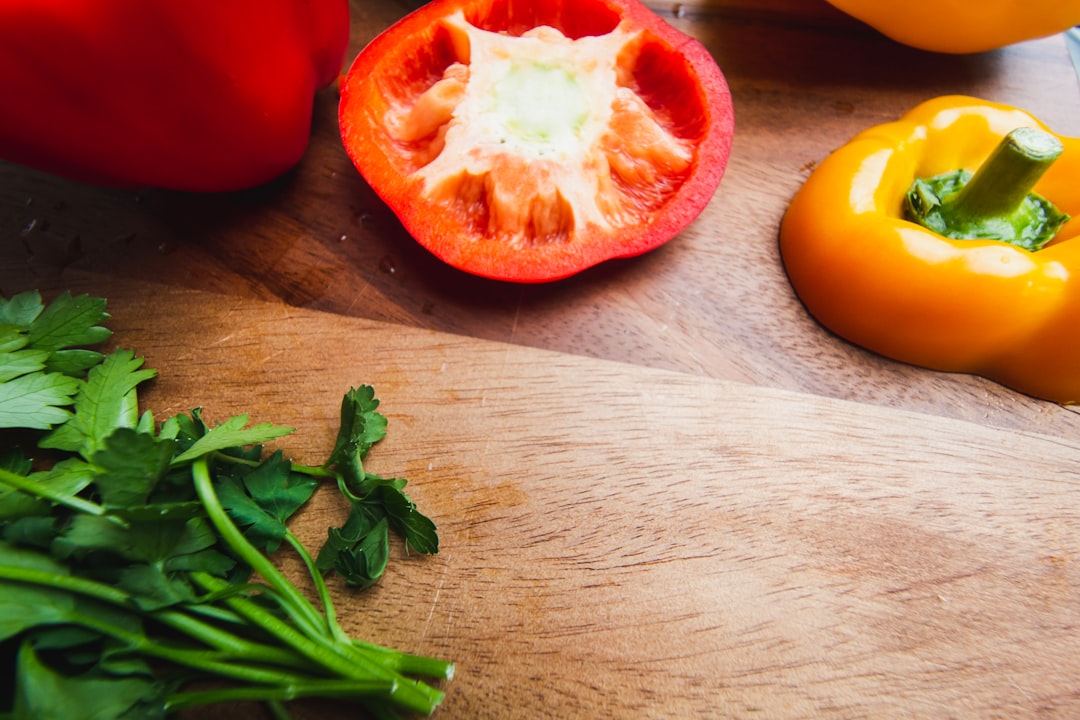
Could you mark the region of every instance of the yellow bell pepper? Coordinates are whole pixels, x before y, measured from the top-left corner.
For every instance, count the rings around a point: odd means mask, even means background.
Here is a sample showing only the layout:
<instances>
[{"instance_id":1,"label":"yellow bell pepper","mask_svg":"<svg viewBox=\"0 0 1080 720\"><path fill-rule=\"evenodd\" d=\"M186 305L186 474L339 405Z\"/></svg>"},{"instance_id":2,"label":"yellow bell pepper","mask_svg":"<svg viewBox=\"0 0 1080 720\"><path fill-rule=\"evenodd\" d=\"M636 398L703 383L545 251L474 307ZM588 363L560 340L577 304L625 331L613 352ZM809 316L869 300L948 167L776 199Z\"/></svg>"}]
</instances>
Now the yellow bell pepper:
<instances>
[{"instance_id":1,"label":"yellow bell pepper","mask_svg":"<svg viewBox=\"0 0 1080 720\"><path fill-rule=\"evenodd\" d=\"M1055 135L1037 119L1022 110L969 97L949 96L923 102L898 120L867 129L819 163L793 198L780 225L780 251L792 286L811 314L823 325L849 341L896 360L937 370L978 374L1036 397L1064 403L1080 401L1080 139ZM1015 128L1034 128L1048 135L1061 152L1051 166L1041 168L1032 192L1058 209L1047 225L1049 241L1035 251L998 239L952 239L909 218L906 208L919 193L920 181L963 170L985 179L991 174L980 169Z\"/></svg>"},{"instance_id":2,"label":"yellow bell pepper","mask_svg":"<svg viewBox=\"0 0 1080 720\"><path fill-rule=\"evenodd\" d=\"M1080 0L944 0L909 0L905 2L888 2L884 0L827 0L830 4L898 42L917 48L940 53L966 54L995 49L1019 42L1056 34L1080 23Z\"/></svg>"}]
</instances>

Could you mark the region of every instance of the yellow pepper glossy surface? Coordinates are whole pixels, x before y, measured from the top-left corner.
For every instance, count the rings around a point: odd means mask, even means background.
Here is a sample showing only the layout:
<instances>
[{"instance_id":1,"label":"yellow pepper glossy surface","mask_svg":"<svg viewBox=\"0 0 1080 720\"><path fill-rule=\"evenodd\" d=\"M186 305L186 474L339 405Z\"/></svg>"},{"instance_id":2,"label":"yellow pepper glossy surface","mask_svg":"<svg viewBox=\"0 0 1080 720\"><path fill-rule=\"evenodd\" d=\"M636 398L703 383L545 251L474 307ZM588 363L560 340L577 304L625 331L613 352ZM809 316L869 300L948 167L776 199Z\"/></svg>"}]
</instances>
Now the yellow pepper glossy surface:
<instances>
[{"instance_id":1,"label":"yellow pepper glossy surface","mask_svg":"<svg viewBox=\"0 0 1080 720\"><path fill-rule=\"evenodd\" d=\"M1080 23L1080 0L932 0L909 0L905 2L890 2L883 0L827 0L830 4L898 42L928 51L958 54L981 52L1028 40L1056 34Z\"/></svg>"},{"instance_id":2,"label":"yellow pepper glossy surface","mask_svg":"<svg viewBox=\"0 0 1080 720\"><path fill-rule=\"evenodd\" d=\"M897 121L866 129L820 163L794 197L780 225L780 254L793 287L811 314L824 326L853 343L896 360L937 370L978 374L1030 395L1066 404L1080 401L1080 139L1058 136L1065 148L1061 156L1033 189L1072 217L1045 248L1034 253L996 240L950 240L903 218L903 201L913 180L965 168L974 172L1008 132L1018 127L1049 128L1020 109L962 96L946 96L922 103Z\"/></svg>"}]
</instances>

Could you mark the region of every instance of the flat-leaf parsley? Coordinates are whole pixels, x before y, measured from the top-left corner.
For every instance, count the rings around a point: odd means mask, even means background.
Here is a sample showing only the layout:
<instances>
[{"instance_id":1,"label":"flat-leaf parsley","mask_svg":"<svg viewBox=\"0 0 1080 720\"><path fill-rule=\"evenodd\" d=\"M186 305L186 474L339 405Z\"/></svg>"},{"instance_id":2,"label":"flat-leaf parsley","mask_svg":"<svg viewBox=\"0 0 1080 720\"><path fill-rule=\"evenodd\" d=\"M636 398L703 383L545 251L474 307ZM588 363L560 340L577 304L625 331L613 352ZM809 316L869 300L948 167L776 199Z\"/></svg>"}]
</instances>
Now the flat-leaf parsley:
<instances>
[{"instance_id":1,"label":"flat-leaf parsley","mask_svg":"<svg viewBox=\"0 0 1080 720\"><path fill-rule=\"evenodd\" d=\"M46 306L38 292L0 299L0 674L0 720L63 717L163 718L184 709L221 702L262 701L276 718L288 718L286 702L314 696L355 702L378 718L396 718L402 712L432 713L444 692L420 678L450 679L454 667L449 662L400 652L352 639L339 626L323 573L337 571L349 585L366 587L376 582L388 563L390 529L402 534L407 549L430 554L439 550L435 527L404 492L405 479L386 480L363 469L367 452L384 437L387 424L371 386L350 389L342 400L340 433L327 462L319 466L294 465L279 451L266 455L262 446L291 432L290 428L267 423L251 424L245 414L211 426L198 408L160 423L139 408L138 387L155 376L131 350L118 349L106 354L91 349L110 337L104 300L65 293ZM307 502L325 480L335 484L352 509L344 526L328 529L328 540L314 558L288 527L289 518ZM319 602L311 603L268 557L284 545L298 555L309 571Z\"/></svg>"}]
</instances>

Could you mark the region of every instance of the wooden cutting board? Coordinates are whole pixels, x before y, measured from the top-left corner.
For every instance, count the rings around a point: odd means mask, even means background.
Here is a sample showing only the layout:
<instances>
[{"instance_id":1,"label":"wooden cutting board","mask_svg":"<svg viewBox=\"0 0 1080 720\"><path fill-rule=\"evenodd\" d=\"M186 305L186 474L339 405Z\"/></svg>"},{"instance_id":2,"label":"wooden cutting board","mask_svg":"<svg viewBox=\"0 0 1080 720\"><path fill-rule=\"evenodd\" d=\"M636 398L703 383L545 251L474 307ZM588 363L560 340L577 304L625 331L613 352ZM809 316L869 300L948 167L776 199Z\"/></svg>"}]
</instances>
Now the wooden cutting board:
<instances>
[{"instance_id":1,"label":"wooden cutting board","mask_svg":"<svg viewBox=\"0 0 1080 720\"><path fill-rule=\"evenodd\" d=\"M373 383L390 423L388 438L368 456L372 472L409 477L412 497L439 525L443 550L435 557L406 557L398 546L382 584L359 595L334 585L346 629L366 639L458 662L439 718L459 720L538 718L1079 717L1080 693L1080 442L986 428L965 422L349 318L229 297L109 280L108 294L117 343L133 348L161 373L143 400L160 417L199 405L216 421L239 412L299 429L280 444L297 461L322 462L334 438L339 397L352 385ZM344 511L331 492L318 494L296 521L303 541L315 547ZM303 718L350 717L343 711L322 707L297 712ZM231 709L199 717L243 717Z\"/></svg>"},{"instance_id":2,"label":"wooden cutting board","mask_svg":"<svg viewBox=\"0 0 1080 720\"><path fill-rule=\"evenodd\" d=\"M204 194L113 190L72 183L0 162L0 263L0 267L23 275L65 273L71 268L253 298L283 300L290 305L534 347L857 401L1070 438L1080 437L1080 413L1022 396L987 380L963 374L930 372L885 359L836 338L815 322L792 291L778 251L778 225L793 195L822 158L863 129L894 119L922 101L944 94L965 94L1026 108L1060 133L1080 137L1080 92L1062 35L972 56L929 54L896 44L819 0L652 0L648 3L681 30L703 41L725 73L733 94L737 121L733 150L720 190L700 217L675 240L643 257L605 264L565 282L527 286L486 281L449 268L410 238L394 215L364 183L345 152L338 127L338 96L332 87L315 97L312 140L302 163L280 180L244 193ZM351 59L368 41L419 4L419 0L351 0Z\"/></svg>"}]
</instances>

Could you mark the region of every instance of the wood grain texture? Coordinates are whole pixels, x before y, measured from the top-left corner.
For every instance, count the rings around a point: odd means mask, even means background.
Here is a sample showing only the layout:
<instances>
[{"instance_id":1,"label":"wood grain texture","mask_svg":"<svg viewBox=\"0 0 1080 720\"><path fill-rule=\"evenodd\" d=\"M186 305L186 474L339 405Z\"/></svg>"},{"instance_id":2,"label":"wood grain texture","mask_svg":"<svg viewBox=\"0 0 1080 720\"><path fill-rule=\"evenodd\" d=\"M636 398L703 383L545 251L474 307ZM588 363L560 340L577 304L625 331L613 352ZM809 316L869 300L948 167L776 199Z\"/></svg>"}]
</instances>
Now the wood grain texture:
<instances>
[{"instance_id":1,"label":"wood grain texture","mask_svg":"<svg viewBox=\"0 0 1080 720\"><path fill-rule=\"evenodd\" d=\"M319 462L333 441L339 397L350 385L373 383L390 423L388 437L368 458L370 471L410 478L410 494L439 525L443 548L437 557L404 557L398 547L381 585L359 596L334 585L346 628L373 641L455 660L459 669L436 716L447 720L566 718L932 718L955 717L1071 718L1080 712L1080 443L1032 433L1010 432L950 419L667 371L201 293L117 282L110 305L117 342L135 349L160 371L143 402L160 417L201 405L212 420L238 413L299 428L280 445L298 461ZM344 511L331 493L319 493L294 526L304 542L315 546ZM302 718L347 718L339 708L322 706L297 713ZM262 717L243 708L199 717Z\"/></svg>"},{"instance_id":2,"label":"wood grain texture","mask_svg":"<svg viewBox=\"0 0 1080 720\"><path fill-rule=\"evenodd\" d=\"M791 292L777 252L776 232L786 204L816 162L855 133L937 94L965 93L1026 107L1061 133L1080 135L1080 96L1062 37L1054 37L970 57L939 56L900 46L846 18L820 0L771 0L761 3L727 0L710 4L709 13L666 11L673 24L704 41L725 71L734 95L737 125L733 156L717 196L695 224L670 244L639 259L609 263L566 282L536 287L507 286L463 275L434 260L411 239L350 166L337 133L335 91L324 91L316 100L312 145L300 166L278 181L248 192L210 196L91 188L0 163L0 265L9 272L62 283L72 270L138 278L243 297L282 300L289 305L699 375L907 409L996 426L1075 438L1080 430L1080 414L1052 404L1035 401L978 378L929 372L880 358L835 338L814 322ZM353 0L353 53L417 4Z\"/></svg>"}]
</instances>

